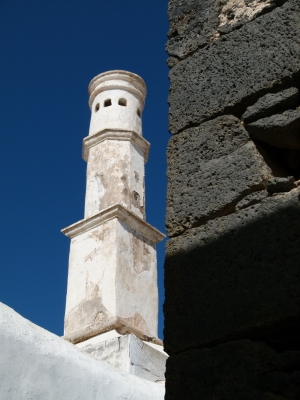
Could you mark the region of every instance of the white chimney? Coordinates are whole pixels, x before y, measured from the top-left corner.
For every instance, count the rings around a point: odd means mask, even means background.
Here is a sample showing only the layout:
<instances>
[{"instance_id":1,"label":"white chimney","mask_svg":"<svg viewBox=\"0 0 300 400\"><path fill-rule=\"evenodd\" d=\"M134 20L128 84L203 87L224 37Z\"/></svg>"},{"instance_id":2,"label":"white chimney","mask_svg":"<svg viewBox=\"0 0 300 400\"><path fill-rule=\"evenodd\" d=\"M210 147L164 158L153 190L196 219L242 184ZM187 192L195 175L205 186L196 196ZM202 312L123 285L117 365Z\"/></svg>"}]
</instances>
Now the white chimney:
<instances>
[{"instance_id":1,"label":"white chimney","mask_svg":"<svg viewBox=\"0 0 300 400\"><path fill-rule=\"evenodd\" d=\"M133 333L142 339L157 339L158 307L157 268L156 244L164 238L163 234L145 222L144 164L147 160L150 145L142 136L142 123L141 119L146 92L145 82L138 76L126 71L111 71L96 76L89 85L89 104L92 112L89 135L83 142L83 157L87 162L87 178L84 219L66 228L62 232L71 239L65 321L65 338L76 343L109 331L116 331L120 333Z\"/></svg>"}]
</instances>

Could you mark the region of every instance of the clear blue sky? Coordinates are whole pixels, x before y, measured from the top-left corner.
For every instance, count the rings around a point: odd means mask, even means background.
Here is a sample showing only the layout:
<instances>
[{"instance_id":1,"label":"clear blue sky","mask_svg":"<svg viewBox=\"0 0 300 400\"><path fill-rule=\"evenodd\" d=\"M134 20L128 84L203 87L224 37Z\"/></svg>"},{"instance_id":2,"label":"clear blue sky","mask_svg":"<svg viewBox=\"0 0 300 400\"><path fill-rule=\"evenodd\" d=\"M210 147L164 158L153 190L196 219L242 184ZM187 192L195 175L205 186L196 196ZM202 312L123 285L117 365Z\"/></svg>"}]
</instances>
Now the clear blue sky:
<instances>
[{"instance_id":1,"label":"clear blue sky","mask_svg":"<svg viewBox=\"0 0 300 400\"><path fill-rule=\"evenodd\" d=\"M62 335L66 290L69 247L69 240L60 233L61 229L83 218L86 164L81 157L82 140L88 133L90 114L87 91L88 84L95 75L111 69L124 69L138 74L146 81L148 92L143 119L143 135L151 144L149 160L146 166L146 209L147 221L164 232L166 185L166 147L169 136L167 122L168 69L165 62L167 57L164 49L168 27L167 14L167 0L98 1L94 0L0 0L1 96L0 122L1 126L1 219L0 300L33 322L58 335ZM159 335L162 338L163 320L162 310L164 242L158 246L158 264L160 300Z\"/></svg>"}]
</instances>

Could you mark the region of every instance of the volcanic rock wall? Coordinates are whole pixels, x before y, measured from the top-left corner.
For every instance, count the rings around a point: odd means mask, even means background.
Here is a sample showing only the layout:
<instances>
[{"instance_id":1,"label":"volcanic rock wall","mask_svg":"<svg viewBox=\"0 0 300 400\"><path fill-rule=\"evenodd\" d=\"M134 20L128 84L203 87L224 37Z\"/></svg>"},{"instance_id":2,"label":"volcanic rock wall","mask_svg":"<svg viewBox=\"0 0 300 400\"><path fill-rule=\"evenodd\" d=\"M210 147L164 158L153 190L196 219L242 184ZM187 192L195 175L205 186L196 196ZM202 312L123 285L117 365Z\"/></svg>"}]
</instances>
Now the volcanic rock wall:
<instances>
[{"instance_id":1,"label":"volcanic rock wall","mask_svg":"<svg viewBox=\"0 0 300 400\"><path fill-rule=\"evenodd\" d=\"M168 147L168 184L166 225L170 239L167 244L165 268L165 349L169 354L166 375L166 399L202 399L209 400L258 399L271 400L300 399L300 99L300 0L169 0L170 31L167 45L170 85L169 129L172 135Z\"/></svg>"}]
</instances>

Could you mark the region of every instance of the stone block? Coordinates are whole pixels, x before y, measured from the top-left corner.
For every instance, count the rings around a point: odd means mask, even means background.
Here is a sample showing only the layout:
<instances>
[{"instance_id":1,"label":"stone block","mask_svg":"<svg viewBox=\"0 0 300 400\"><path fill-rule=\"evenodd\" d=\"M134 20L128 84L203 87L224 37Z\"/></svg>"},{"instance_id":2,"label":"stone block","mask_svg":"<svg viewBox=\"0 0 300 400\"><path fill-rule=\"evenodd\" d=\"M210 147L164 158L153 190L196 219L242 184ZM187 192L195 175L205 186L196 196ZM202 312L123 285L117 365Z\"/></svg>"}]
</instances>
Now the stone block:
<instances>
[{"instance_id":1,"label":"stone block","mask_svg":"<svg viewBox=\"0 0 300 400\"><path fill-rule=\"evenodd\" d=\"M295 110L288 110L280 114L276 114L256 121L246 125L246 128L252 138L280 148L300 149L300 108Z\"/></svg>"},{"instance_id":2,"label":"stone block","mask_svg":"<svg viewBox=\"0 0 300 400\"><path fill-rule=\"evenodd\" d=\"M294 400L300 398L300 382L299 378L300 356L300 351L293 351L278 353L266 344L262 342L254 342L249 340L231 341L209 349L193 349L177 355L172 355L167 362L166 385L166 400L180 399L231 400Z\"/></svg>"},{"instance_id":3,"label":"stone block","mask_svg":"<svg viewBox=\"0 0 300 400\"><path fill-rule=\"evenodd\" d=\"M299 93L297 88L292 87L288 89L281 91L277 93L270 93L262 97L253 105L248 107L245 112L242 116L242 120L248 123L252 122L259 119L271 116L273 114L293 108L298 104Z\"/></svg>"},{"instance_id":4,"label":"stone block","mask_svg":"<svg viewBox=\"0 0 300 400\"><path fill-rule=\"evenodd\" d=\"M243 25L263 14L270 12L276 5L281 5L285 0L264 0L260 1L242 0L227 0L220 2L222 6L220 16L219 15L220 24L218 28L218 31L223 34L227 34L233 30L239 28Z\"/></svg>"},{"instance_id":5,"label":"stone block","mask_svg":"<svg viewBox=\"0 0 300 400\"><path fill-rule=\"evenodd\" d=\"M180 236L168 240L166 248L165 275L165 302L164 307L165 319L164 342L165 350L169 354L195 347L210 346L224 341L238 338L267 336L284 326L291 327L300 317L300 235L299 228L300 206L300 186L287 193L281 193L265 198L258 204L252 205L227 216L208 221L204 226L188 230ZM290 338L290 345L298 346L298 337L294 343ZM279 334L276 340L282 340Z\"/></svg>"},{"instance_id":6,"label":"stone block","mask_svg":"<svg viewBox=\"0 0 300 400\"><path fill-rule=\"evenodd\" d=\"M280 1L264 0L258 2L254 1L250 2L246 0L228 0L224 1L214 0L203 0L200 2L196 0L187 0L183 2L180 0L169 0L168 14L170 25L170 29L168 35L169 38L166 49L170 56L181 59L194 52L199 48L216 40L224 33L227 33L235 29L252 20L260 15L273 9L276 5L281 3Z\"/></svg>"},{"instance_id":7,"label":"stone block","mask_svg":"<svg viewBox=\"0 0 300 400\"><path fill-rule=\"evenodd\" d=\"M191 56L175 65L171 70L169 76L171 84L169 98L170 107L169 116L169 130L173 134L222 114L233 114L239 116L243 114L248 106L252 105L261 97L271 91L282 90L300 82L300 5L298 1L292 0L266 14L259 17L207 46L197 51Z\"/></svg>"},{"instance_id":8,"label":"stone block","mask_svg":"<svg viewBox=\"0 0 300 400\"><path fill-rule=\"evenodd\" d=\"M261 202L262 200L268 196L268 192L267 190L263 190L261 191L255 192L250 194L250 195L245 196L242 200L238 202L235 208L235 210L239 210ZM290 187L288 191L292 189ZM269 179L268 184L270 181Z\"/></svg>"},{"instance_id":9,"label":"stone block","mask_svg":"<svg viewBox=\"0 0 300 400\"><path fill-rule=\"evenodd\" d=\"M297 185L293 176L288 176L290 177L283 178L277 177L272 179L268 181L267 186L267 191L272 194L277 193L288 192L296 187L297 187Z\"/></svg>"},{"instance_id":10,"label":"stone block","mask_svg":"<svg viewBox=\"0 0 300 400\"><path fill-rule=\"evenodd\" d=\"M88 343L89 341L80 343L80 347L82 351L90 355L97 360L108 362L108 363L121 370L153 382L161 382L165 380L165 367L167 355L163 350L162 346L144 342L132 334L130 334L103 341L101 341L101 335L93 338L95 343Z\"/></svg>"},{"instance_id":11,"label":"stone block","mask_svg":"<svg viewBox=\"0 0 300 400\"><path fill-rule=\"evenodd\" d=\"M172 137L169 142L168 151L168 173L167 214L166 224L169 237L177 235L189 228L204 223L209 219L225 215L233 211L236 204L244 197L251 193L265 188L266 184L272 173L247 133L238 119L232 116L223 116L207 122L196 128L192 128Z\"/></svg>"},{"instance_id":12,"label":"stone block","mask_svg":"<svg viewBox=\"0 0 300 400\"><path fill-rule=\"evenodd\" d=\"M170 23L170 29L168 33L169 39L166 46L166 49L169 55L181 59L193 52L202 46L210 42L217 34L217 28L219 24L219 15L221 7L218 1L206 0L200 2L196 0L189 0L185 1L171 0L168 7L168 15Z\"/></svg>"}]
</instances>

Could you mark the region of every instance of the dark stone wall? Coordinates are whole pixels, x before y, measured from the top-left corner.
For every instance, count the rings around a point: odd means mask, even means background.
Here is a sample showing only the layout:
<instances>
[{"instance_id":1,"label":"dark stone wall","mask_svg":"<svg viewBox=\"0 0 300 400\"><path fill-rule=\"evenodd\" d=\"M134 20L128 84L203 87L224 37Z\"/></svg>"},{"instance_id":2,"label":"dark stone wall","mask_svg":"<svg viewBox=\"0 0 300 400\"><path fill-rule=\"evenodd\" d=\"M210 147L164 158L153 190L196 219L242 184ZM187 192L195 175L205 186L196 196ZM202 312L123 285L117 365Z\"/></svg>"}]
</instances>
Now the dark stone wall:
<instances>
[{"instance_id":1,"label":"dark stone wall","mask_svg":"<svg viewBox=\"0 0 300 400\"><path fill-rule=\"evenodd\" d=\"M168 183L166 224L169 237L166 247L165 274L165 349L171 357L167 360L166 381L166 399L232 400L236 399L291 400L300 399L300 98L300 0L169 0L170 31L167 45L170 85L169 104L169 128L172 135L168 147Z\"/></svg>"}]
</instances>

